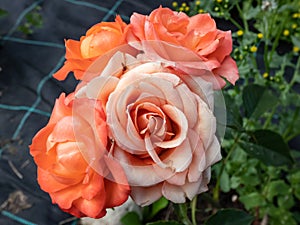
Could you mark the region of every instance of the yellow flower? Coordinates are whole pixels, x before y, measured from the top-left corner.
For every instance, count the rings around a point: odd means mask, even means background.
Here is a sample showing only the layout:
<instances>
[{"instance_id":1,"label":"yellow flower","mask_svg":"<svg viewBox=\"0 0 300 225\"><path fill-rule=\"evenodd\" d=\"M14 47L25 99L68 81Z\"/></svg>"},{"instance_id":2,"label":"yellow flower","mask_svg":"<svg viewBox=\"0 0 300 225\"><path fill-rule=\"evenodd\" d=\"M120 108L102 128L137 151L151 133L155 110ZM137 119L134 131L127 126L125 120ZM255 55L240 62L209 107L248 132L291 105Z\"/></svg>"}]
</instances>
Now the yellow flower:
<instances>
[{"instance_id":1,"label":"yellow flower","mask_svg":"<svg viewBox=\"0 0 300 225\"><path fill-rule=\"evenodd\" d=\"M182 3L182 5L180 6L185 7L188 5L185 3L186 2Z\"/></svg>"},{"instance_id":2,"label":"yellow flower","mask_svg":"<svg viewBox=\"0 0 300 225\"><path fill-rule=\"evenodd\" d=\"M244 34L243 30L238 30L237 33L238 36L242 36Z\"/></svg>"},{"instance_id":3,"label":"yellow flower","mask_svg":"<svg viewBox=\"0 0 300 225\"><path fill-rule=\"evenodd\" d=\"M300 15L299 13L295 13L291 16L294 18L298 18Z\"/></svg>"},{"instance_id":4,"label":"yellow flower","mask_svg":"<svg viewBox=\"0 0 300 225\"><path fill-rule=\"evenodd\" d=\"M266 72L264 73L263 74L263 78L266 78L270 75Z\"/></svg>"},{"instance_id":5,"label":"yellow flower","mask_svg":"<svg viewBox=\"0 0 300 225\"><path fill-rule=\"evenodd\" d=\"M185 9L186 12L190 10L190 7L188 6L186 6Z\"/></svg>"},{"instance_id":6,"label":"yellow flower","mask_svg":"<svg viewBox=\"0 0 300 225\"><path fill-rule=\"evenodd\" d=\"M179 11L183 11L184 9L185 8L181 7L180 6Z\"/></svg>"},{"instance_id":7,"label":"yellow flower","mask_svg":"<svg viewBox=\"0 0 300 225\"><path fill-rule=\"evenodd\" d=\"M296 29L298 27L296 23L292 24L292 29Z\"/></svg>"},{"instance_id":8,"label":"yellow flower","mask_svg":"<svg viewBox=\"0 0 300 225\"><path fill-rule=\"evenodd\" d=\"M255 46L251 46L250 49L250 51L254 53L257 52L257 47Z\"/></svg>"},{"instance_id":9,"label":"yellow flower","mask_svg":"<svg viewBox=\"0 0 300 225\"><path fill-rule=\"evenodd\" d=\"M174 8L178 6L178 4L175 0L173 3L172 1L172 5Z\"/></svg>"},{"instance_id":10,"label":"yellow flower","mask_svg":"<svg viewBox=\"0 0 300 225\"><path fill-rule=\"evenodd\" d=\"M202 1L198 0L194 3L198 6L202 3L200 2Z\"/></svg>"},{"instance_id":11,"label":"yellow flower","mask_svg":"<svg viewBox=\"0 0 300 225\"><path fill-rule=\"evenodd\" d=\"M204 10L203 9L199 9L198 12L200 14L204 12Z\"/></svg>"},{"instance_id":12,"label":"yellow flower","mask_svg":"<svg viewBox=\"0 0 300 225\"><path fill-rule=\"evenodd\" d=\"M223 1L221 0L217 0L218 3L221 3Z\"/></svg>"},{"instance_id":13,"label":"yellow flower","mask_svg":"<svg viewBox=\"0 0 300 225\"><path fill-rule=\"evenodd\" d=\"M290 32L289 30L285 29L283 32L284 37L285 36L289 36Z\"/></svg>"},{"instance_id":14,"label":"yellow flower","mask_svg":"<svg viewBox=\"0 0 300 225\"><path fill-rule=\"evenodd\" d=\"M294 46L293 48L293 52L296 53L298 53L300 50L300 48L298 46Z\"/></svg>"},{"instance_id":15,"label":"yellow flower","mask_svg":"<svg viewBox=\"0 0 300 225\"><path fill-rule=\"evenodd\" d=\"M263 34L262 33L258 33L257 36L260 40L261 39L263 38Z\"/></svg>"}]
</instances>

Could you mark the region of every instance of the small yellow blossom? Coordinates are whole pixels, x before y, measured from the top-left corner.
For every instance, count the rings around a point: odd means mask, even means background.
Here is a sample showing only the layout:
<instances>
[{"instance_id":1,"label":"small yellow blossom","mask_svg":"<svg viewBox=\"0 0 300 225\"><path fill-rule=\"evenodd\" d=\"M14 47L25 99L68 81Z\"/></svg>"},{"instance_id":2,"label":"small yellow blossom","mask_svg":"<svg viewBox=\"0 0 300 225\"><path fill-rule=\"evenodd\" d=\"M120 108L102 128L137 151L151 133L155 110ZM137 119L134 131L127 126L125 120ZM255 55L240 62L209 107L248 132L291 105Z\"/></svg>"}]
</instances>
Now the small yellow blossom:
<instances>
[{"instance_id":1,"label":"small yellow blossom","mask_svg":"<svg viewBox=\"0 0 300 225\"><path fill-rule=\"evenodd\" d=\"M180 6L185 7L188 5L185 3L186 2L182 3L182 5Z\"/></svg>"},{"instance_id":2,"label":"small yellow blossom","mask_svg":"<svg viewBox=\"0 0 300 225\"><path fill-rule=\"evenodd\" d=\"M178 6L178 4L175 0L173 3L172 1L172 5L174 8Z\"/></svg>"},{"instance_id":3,"label":"small yellow blossom","mask_svg":"<svg viewBox=\"0 0 300 225\"><path fill-rule=\"evenodd\" d=\"M199 9L198 12L199 14L204 13L204 10L203 9Z\"/></svg>"},{"instance_id":4,"label":"small yellow blossom","mask_svg":"<svg viewBox=\"0 0 300 225\"><path fill-rule=\"evenodd\" d=\"M260 40L261 39L263 38L263 34L262 33L258 33L257 36Z\"/></svg>"},{"instance_id":5,"label":"small yellow blossom","mask_svg":"<svg viewBox=\"0 0 300 225\"><path fill-rule=\"evenodd\" d=\"M254 53L257 52L257 47L255 46L251 46L250 49L250 51Z\"/></svg>"},{"instance_id":6,"label":"small yellow blossom","mask_svg":"<svg viewBox=\"0 0 300 225\"><path fill-rule=\"evenodd\" d=\"M219 11L219 7L216 6L214 9L214 11L217 11L215 12Z\"/></svg>"},{"instance_id":7,"label":"small yellow blossom","mask_svg":"<svg viewBox=\"0 0 300 225\"><path fill-rule=\"evenodd\" d=\"M266 72L265 73L264 72L262 76L264 77L262 78L266 78L270 75Z\"/></svg>"},{"instance_id":8,"label":"small yellow blossom","mask_svg":"<svg viewBox=\"0 0 300 225\"><path fill-rule=\"evenodd\" d=\"M289 36L290 32L289 30L285 29L283 32L284 37L285 36Z\"/></svg>"},{"instance_id":9,"label":"small yellow blossom","mask_svg":"<svg viewBox=\"0 0 300 225\"><path fill-rule=\"evenodd\" d=\"M223 1L221 0L217 0L218 3L221 3Z\"/></svg>"},{"instance_id":10,"label":"small yellow blossom","mask_svg":"<svg viewBox=\"0 0 300 225\"><path fill-rule=\"evenodd\" d=\"M186 5L185 10L187 13L190 9L190 7L188 6L187 7Z\"/></svg>"},{"instance_id":11,"label":"small yellow blossom","mask_svg":"<svg viewBox=\"0 0 300 225\"><path fill-rule=\"evenodd\" d=\"M238 36L242 36L244 34L243 30L238 30L237 33Z\"/></svg>"},{"instance_id":12,"label":"small yellow blossom","mask_svg":"<svg viewBox=\"0 0 300 225\"><path fill-rule=\"evenodd\" d=\"M300 17L300 14L299 13L295 13L291 16L294 18L296 18Z\"/></svg>"},{"instance_id":13,"label":"small yellow blossom","mask_svg":"<svg viewBox=\"0 0 300 225\"><path fill-rule=\"evenodd\" d=\"M185 8L181 7L180 6L179 11L184 11L184 9Z\"/></svg>"},{"instance_id":14,"label":"small yellow blossom","mask_svg":"<svg viewBox=\"0 0 300 225\"><path fill-rule=\"evenodd\" d=\"M298 46L294 46L293 48L293 52L296 53L298 53L300 50L300 48Z\"/></svg>"},{"instance_id":15,"label":"small yellow blossom","mask_svg":"<svg viewBox=\"0 0 300 225\"><path fill-rule=\"evenodd\" d=\"M296 23L292 24L292 29L296 29L298 27Z\"/></svg>"},{"instance_id":16,"label":"small yellow blossom","mask_svg":"<svg viewBox=\"0 0 300 225\"><path fill-rule=\"evenodd\" d=\"M194 3L198 6L202 3L200 2L202 1L198 0Z\"/></svg>"}]
</instances>

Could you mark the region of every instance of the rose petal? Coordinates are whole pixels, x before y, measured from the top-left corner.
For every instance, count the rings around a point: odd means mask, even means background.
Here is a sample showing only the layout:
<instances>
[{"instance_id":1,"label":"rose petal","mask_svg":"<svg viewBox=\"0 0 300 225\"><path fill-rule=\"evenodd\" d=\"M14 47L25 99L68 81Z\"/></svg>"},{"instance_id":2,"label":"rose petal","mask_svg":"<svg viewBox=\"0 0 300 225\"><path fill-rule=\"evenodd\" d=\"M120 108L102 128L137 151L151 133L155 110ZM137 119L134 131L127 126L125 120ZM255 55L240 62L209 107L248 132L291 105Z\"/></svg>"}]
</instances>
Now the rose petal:
<instances>
[{"instance_id":1,"label":"rose petal","mask_svg":"<svg viewBox=\"0 0 300 225\"><path fill-rule=\"evenodd\" d=\"M149 187L142 187L134 186L132 187L131 196L135 202L137 204L143 207L151 204L156 201L161 197L162 197L162 183Z\"/></svg>"},{"instance_id":2,"label":"rose petal","mask_svg":"<svg viewBox=\"0 0 300 225\"><path fill-rule=\"evenodd\" d=\"M160 147L163 148L173 148L178 146L185 140L187 133L188 127L188 123L186 117L183 113L182 111L171 105L166 105L162 106L162 108L167 115L178 127L179 129L176 134L176 135L172 140L160 142L156 142L155 144Z\"/></svg>"},{"instance_id":3,"label":"rose petal","mask_svg":"<svg viewBox=\"0 0 300 225\"><path fill-rule=\"evenodd\" d=\"M227 79L230 83L234 85L237 80L238 80L239 76L237 66L235 61L229 56L227 56L222 63L222 65L218 68L214 70L214 73Z\"/></svg>"},{"instance_id":4,"label":"rose petal","mask_svg":"<svg viewBox=\"0 0 300 225\"><path fill-rule=\"evenodd\" d=\"M182 186L178 186L167 183L169 182L165 182L163 183L162 192L163 196L174 203L184 203L186 200L186 196L181 187Z\"/></svg>"},{"instance_id":5,"label":"rose petal","mask_svg":"<svg viewBox=\"0 0 300 225\"><path fill-rule=\"evenodd\" d=\"M184 170L186 171L176 173L171 177L170 178L166 178L166 181L171 184L180 186L185 184L186 182L186 178L188 170Z\"/></svg>"}]
</instances>

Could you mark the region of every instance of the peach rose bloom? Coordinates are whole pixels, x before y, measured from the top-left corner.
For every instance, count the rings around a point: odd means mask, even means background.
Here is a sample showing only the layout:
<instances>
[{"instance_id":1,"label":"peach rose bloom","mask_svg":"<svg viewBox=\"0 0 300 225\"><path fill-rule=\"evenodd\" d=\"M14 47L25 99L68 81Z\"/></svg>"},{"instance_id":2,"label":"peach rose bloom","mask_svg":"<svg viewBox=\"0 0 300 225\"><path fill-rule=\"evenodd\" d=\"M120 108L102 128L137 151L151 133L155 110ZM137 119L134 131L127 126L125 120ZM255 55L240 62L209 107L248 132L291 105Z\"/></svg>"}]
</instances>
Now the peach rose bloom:
<instances>
[{"instance_id":1,"label":"peach rose bloom","mask_svg":"<svg viewBox=\"0 0 300 225\"><path fill-rule=\"evenodd\" d=\"M105 115L102 109L100 102L87 99L74 99L74 93L66 97L63 93L56 102L48 124L36 134L30 147L30 151L38 168L38 182L42 190L48 192L51 198L53 203L57 204L63 210L77 217L82 217L86 216L96 218L103 217L106 213L106 208L111 208L119 205L127 200L129 193L129 187L126 183L126 178L122 172L122 168L114 161L106 156L107 136L107 129L105 119ZM95 170L101 170L106 171L104 177ZM88 151L89 161L85 156ZM110 176L115 179L106 179ZM120 180L120 183L113 182Z\"/></svg>"},{"instance_id":2,"label":"peach rose bloom","mask_svg":"<svg viewBox=\"0 0 300 225\"><path fill-rule=\"evenodd\" d=\"M69 72L74 72L75 78L80 80L83 74L86 70L93 62L96 58L115 48L116 47L125 43L125 34L127 29L127 25L123 22L120 16L116 16L115 22L102 22L95 25L90 28L86 33L86 35L81 37L79 41L73 40L69 40L65 41L66 51L66 60L63 67L59 70L53 75L55 79L61 80L65 79Z\"/></svg>"},{"instance_id":3,"label":"peach rose bloom","mask_svg":"<svg viewBox=\"0 0 300 225\"><path fill-rule=\"evenodd\" d=\"M118 160L125 172L131 188L131 196L138 205L149 205L163 196L175 203L182 203L200 193L207 190L207 185L210 179L210 166L221 159L220 146L215 134L216 130L216 119L213 114L213 92L212 85L199 77L195 77L179 74L168 65L161 62L140 62L133 57L122 53L117 53L111 60L99 76L95 77L77 90L76 98L87 98L100 100L106 113L109 135L112 145L109 156Z\"/></svg>"},{"instance_id":4,"label":"peach rose bloom","mask_svg":"<svg viewBox=\"0 0 300 225\"><path fill-rule=\"evenodd\" d=\"M209 14L198 14L189 18L184 12L175 12L168 8L161 8L153 10L149 16L142 15L134 12L130 19L130 23L127 38L127 43L133 43L134 46L140 49L145 48L143 45L143 40L151 41L155 40L164 42L191 50L198 56L198 61L204 62L206 70L212 71L213 77L202 76L202 78L213 83L214 85L214 89L221 89L226 83L223 78L226 78L230 83L234 84L239 77L237 67L235 62L230 56L232 49L232 40L230 31L222 31L217 29L215 21L211 18ZM188 63L184 53L168 52L171 54L167 57L172 61L176 60L179 61L184 61L183 64ZM160 46L157 50L161 53L162 50ZM194 67L198 67L194 63ZM197 75L200 75L199 70Z\"/></svg>"}]
</instances>

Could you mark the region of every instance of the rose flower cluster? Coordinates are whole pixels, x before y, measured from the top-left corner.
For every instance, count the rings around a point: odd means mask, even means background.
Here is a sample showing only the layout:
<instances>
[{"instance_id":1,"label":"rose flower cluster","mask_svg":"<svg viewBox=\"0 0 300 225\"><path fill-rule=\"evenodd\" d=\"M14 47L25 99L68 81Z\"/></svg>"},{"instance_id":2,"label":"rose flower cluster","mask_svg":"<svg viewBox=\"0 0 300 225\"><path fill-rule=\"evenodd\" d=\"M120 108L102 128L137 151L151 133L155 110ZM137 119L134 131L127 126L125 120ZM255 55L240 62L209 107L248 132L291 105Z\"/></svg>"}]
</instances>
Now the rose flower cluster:
<instances>
[{"instance_id":1,"label":"rose flower cluster","mask_svg":"<svg viewBox=\"0 0 300 225\"><path fill-rule=\"evenodd\" d=\"M231 32L217 29L215 22L208 14L200 14L192 17L160 7L147 16L134 13L130 19L130 24L124 23L119 15L114 22L102 22L91 27L79 40L66 40L66 60L62 68L53 75L57 80L64 80L70 71L80 81L74 92L67 95L63 93L56 101L48 124L36 134L30 147L30 152L37 166L37 179L42 190L48 192L53 202L63 210L75 216L99 218L106 214L106 209L121 205L130 197L141 206L149 205L163 196L174 203L182 203L207 189L207 185L210 179L210 166L221 159L220 142L216 134L216 118L214 114L214 91L222 88L228 82L234 84L238 77L237 67L230 55L232 48Z\"/></svg>"}]
</instances>

